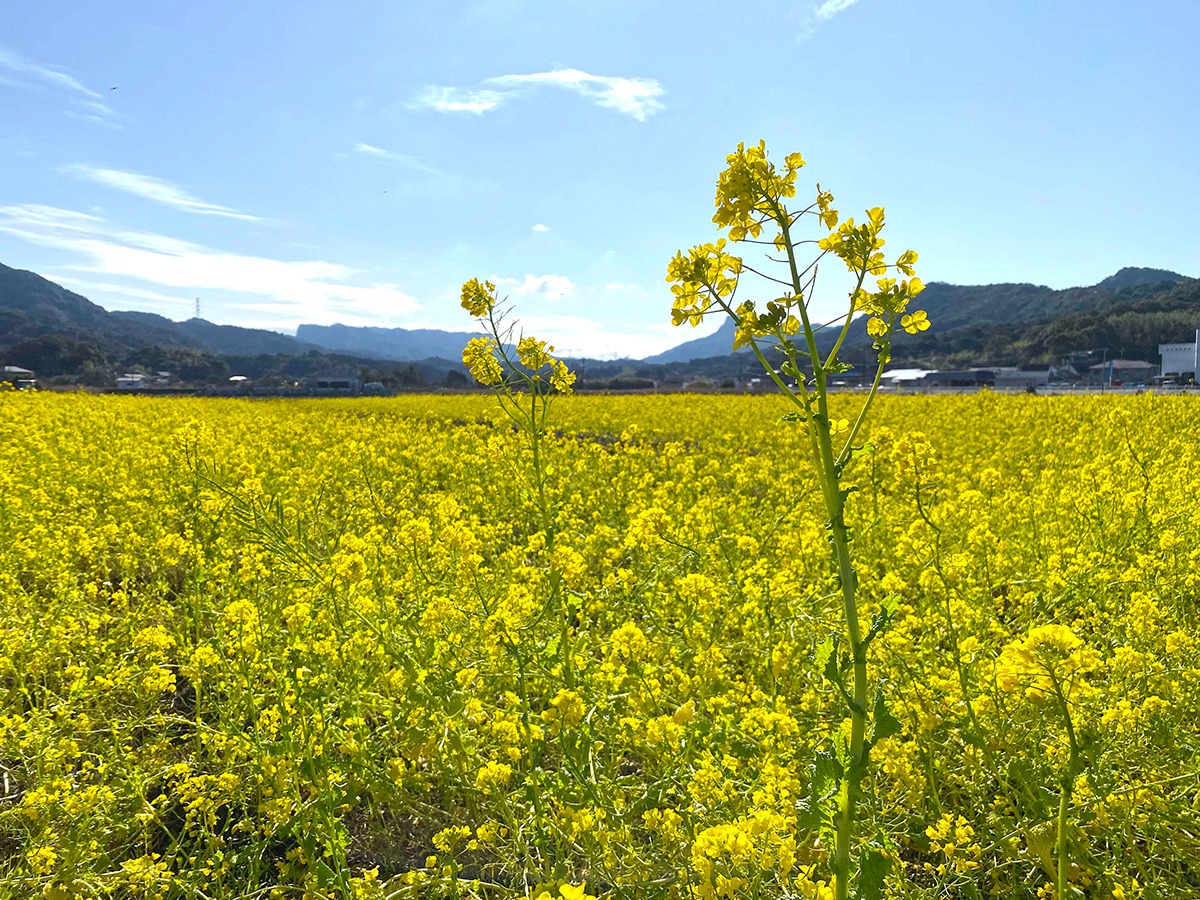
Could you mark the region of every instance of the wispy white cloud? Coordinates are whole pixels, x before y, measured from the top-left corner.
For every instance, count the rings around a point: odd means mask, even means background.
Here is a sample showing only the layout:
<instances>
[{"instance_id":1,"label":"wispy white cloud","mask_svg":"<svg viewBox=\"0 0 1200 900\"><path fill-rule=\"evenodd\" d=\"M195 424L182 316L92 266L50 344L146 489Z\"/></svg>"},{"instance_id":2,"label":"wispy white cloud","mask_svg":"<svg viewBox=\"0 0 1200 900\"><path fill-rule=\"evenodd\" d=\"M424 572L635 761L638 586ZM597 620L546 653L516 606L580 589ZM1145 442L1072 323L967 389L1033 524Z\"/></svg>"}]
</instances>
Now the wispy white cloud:
<instances>
[{"instance_id":1,"label":"wispy white cloud","mask_svg":"<svg viewBox=\"0 0 1200 900\"><path fill-rule=\"evenodd\" d=\"M859 0L826 0L813 10L813 14L819 21L827 21L831 19L839 13L856 4Z\"/></svg>"},{"instance_id":2,"label":"wispy white cloud","mask_svg":"<svg viewBox=\"0 0 1200 900\"><path fill-rule=\"evenodd\" d=\"M173 304L184 305L191 304L194 299L171 295L132 286L77 278L50 272L42 272L43 277L60 284L69 286L82 292L113 294L151 301L157 304Z\"/></svg>"},{"instance_id":3,"label":"wispy white cloud","mask_svg":"<svg viewBox=\"0 0 1200 900\"><path fill-rule=\"evenodd\" d=\"M573 91L603 107L610 108L643 122L651 115L663 109L663 104L657 99L666 93L660 83L652 79L593 75L577 69L564 69L526 75L505 75L488 79L485 83L505 87L519 87L527 85L548 85Z\"/></svg>"},{"instance_id":4,"label":"wispy white cloud","mask_svg":"<svg viewBox=\"0 0 1200 900\"><path fill-rule=\"evenodd\" d=\"M414 108L427 108L442 112L462 112L480 115L500 106L509 98L509 94L493 90L465 90L453 87L429 85L422 89L409 105Z\"/></svg>"},{"instance_id":5,"label":"wispy white cloud","mask_svg":"<svg viewBox=\"0 0 1200 900\"><path fill-rule=\"evenodd\" d=\"M601 106L642 121L665 108L660 99L667 91L654 79L595 75L576 69L560 69L541 73L501 75L486 79L481 88L466 90L454 87L426 86L411 103L414 107L429 108L444 112L470 112L478 115L493 110L528 88L548 86L569 90Z\"/></svg>"},{"instance_id":6,"label":"wispy white cloud","mask_svg":"<svg viewBox=\"0 0 1200 900\"><path fill-rule=\"evenodd\" d=\"M13 51L0 47L0 67L35 81L55 88L72 92L99 100L100 94L88 88L72 76L50 67L37 64L25 59Z\"/></svg>"},{"instance_id":7,"label":"wispy white cloud","mask_svg":"<svg viewBox=\"0 0 1200 900\"><path fill-rule=\"evenodd\" d=\"M494 276L490 278L493 283L502 287L512 285L511 293L520 296L538 295L546 299L559 299L571 296L575 290L575 286L568 277L555 274L538 275L526 274L523 281L513 278L498 277Z\"/></svg>"},{"instance_id":8,"label":"wispy white cloud","mask_svg":"<svg viewBox=\"0 0 1200 900\"><path fill-rule=\"evenodd\" d=\"M801 16L799 39L803 41L813 36L820 25L829 21L842 12L856 4L859 0L825 0L823 2L809 6Z\"/></svg>"},{"instance_id":9,"label":"wispy white cloud","mask_svg":"<svg viewBox=\"0 0 1200 900\"><path fill-rule=\"evenodd\" d=\"M407 154L399 153L365 143L360 142L355 145L355 152L368 156L400 163L406 166L425 173L445 177L447 173L424 164L415 157Z\"/></svg>"},{"instance_id":10,"label":"wispy white cloud","mask_svg":"<svg viewBox=\"0 0 1200 900\"><path fill-rule=\"evenodd\" d=\"M546 233L550 231L550 228L544 224L538 223L532 226L531 230L536 233Z\"/></svg>"},{"instance_id":11,"label":"wispy white cloud","mask_svg":"<svg viewBox=\"0 0 1200 900\"><path fill-rule=\"evenodd\" d=\"M0 81L13 87L41 89L65 94L72 107L67 113L75 118L102 124L110 124L114 113L107 103L102 102L102 94L88 87L74 77L65 72L47 65L39 64L26 59L14 51L0 46L0 69L12 74Z\"/></svg>"},{"instance_id":12,"label":"wispy white cloud","mask_svg":"<svg viewBox=\"0 0 1200 900\"><path fill-rule=\"evenodd\" d=\"M554 315L522 315L520 324L527 332L554 344L557 353L563 356L601 359L628 358L639 359L665 351L679 344L682 339L689 339L698 336L690 331L685 336L668 323L625 328L582 316ZM579 342L586 335L586 343Z\"/></svg>"},{"instance_id":13,"label":"wispy white cloud","mask_svg":"<svg viewBox=\"0 0 1200 900\"><path fill-rule=\"evenodd\" d=\"M193 196L183 189L165 180L136 173L81 164L63 167L61 171L146 199L190 213L215 216L253 222L262 222L262 218L242 213L228 207L207 202Z\"/></svg>"},{"instance_id":14,"label":"wispy white cloud","mask_svg":"<svg viewBox=\"0 0 1200 900\"><path fill-rule=\"evenodd\" d=\"M68 270L113 278L129 278L159 287L200 291L221 291L240 298L239 308L269 311L276 328L293 326L302 322L371 322L390 321L421 308L417 300L393 283L358 283L355 270L340 264L316 260L285 260L232 253L158 234L122 230L99 216L49 206L19 205L0 207L0 231L29 242L69 253L80 262L63 266Z\"/></svg>"}]
</instances>

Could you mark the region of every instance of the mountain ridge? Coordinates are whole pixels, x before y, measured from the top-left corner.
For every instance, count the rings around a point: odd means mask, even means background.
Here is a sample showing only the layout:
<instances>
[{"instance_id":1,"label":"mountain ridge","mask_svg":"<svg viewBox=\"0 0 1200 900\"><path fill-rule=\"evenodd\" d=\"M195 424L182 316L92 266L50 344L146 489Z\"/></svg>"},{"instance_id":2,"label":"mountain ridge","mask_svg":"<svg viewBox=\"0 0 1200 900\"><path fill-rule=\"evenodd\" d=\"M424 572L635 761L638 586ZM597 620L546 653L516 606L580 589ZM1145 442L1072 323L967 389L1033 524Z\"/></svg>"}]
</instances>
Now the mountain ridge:
<instances>
[{"instance_id":1,"label":"mountain ridge","mask_svg":"<svg viewBox=\"0 0 1200 900\"><path fill-rule=\"evenodd\" d=\"M391 362L411 362L434 358L458 360L471 332L362 326L301 324L295 337L274 331L216 324L197 318L177 322L149 312L109 311L39 275L0 264L0 349L55 334L75 341L108 343L133 352L152 345L228 356L334 354ZM1193 279L1165 269L1125 267L1094 285L1056 290L1043 285L1016 283L965 286L931 281L915 305L926 310L934 327L922 336L896 335L895 350L904 353L926 340L931 345L968 329L1015 328L1060 317L1099 315L1106 310L1138 303ZM733 323L726 319L714 334L685 341L666 351L635 361L648 365L669 365L732 355ZM870 338L857 328L846 347L869 348Z\"/></svg>"}]
</instances>

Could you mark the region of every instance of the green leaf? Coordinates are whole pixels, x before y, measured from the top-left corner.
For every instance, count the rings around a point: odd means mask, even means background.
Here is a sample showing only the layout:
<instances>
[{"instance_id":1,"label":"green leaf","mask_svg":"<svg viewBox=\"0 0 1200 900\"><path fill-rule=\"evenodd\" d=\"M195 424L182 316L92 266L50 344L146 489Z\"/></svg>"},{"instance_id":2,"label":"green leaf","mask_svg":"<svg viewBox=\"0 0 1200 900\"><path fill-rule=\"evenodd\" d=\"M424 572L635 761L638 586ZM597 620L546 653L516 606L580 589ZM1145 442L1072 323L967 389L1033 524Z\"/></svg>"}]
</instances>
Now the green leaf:
<instances>
[{"instance_id":1,"label":"green leaf","mask_svg":"<svg viewBox=\"0 0 1200 900\"><path fill-rule=\"evenodd\" d=\"M874 617L869 630L863 641L864 651L878 634L882 633L893 620L901 598L896 594L890 594L882 600L880 610Z\"/></svg>"},{"instance_id":2,"label":"green leaf","mask_svg":"<svg viewBox=\"0 0 1200 900\"><path fill-rule=\"evenodd\" d=\"M833 656L837 646L837 636L831 633L817 649L814 656L814 661L818 670L824 670L828 663L829 659Z\"/></svg>"},{"instance_id":3,"label":"green leaf","mask_svg":"<svg viewBox=\"0 0 1200 900\"><path fill-rule=\"evenodd\" d=\"M816 658L817 666L832 683L839 686L843 685L842 673L843 667L842 658L843 654L839 653L840 640L838 634L831 634L817 651Z\"/></svg>"},{"instance_id":4,"label":"green leaf","mask_svg":"<svg viewBox=\"0 0 1200 900\"><path fill-rule=\"evenodd\" d=\"M886 879L892 868L891 860L884 854L883 849L873 842L863 847L860 857L859 874L855 900L881 900L883 893Z\"/></svg>"},{"instance_id":5,"label":"green leaf","mask_svg":"<svg viewBox=\"0 0 1200 900\"><path fill-rule=\"evenodd\" d=\"M843 776L843 768L836 755L829 751L823 750L816 753L812 770L812 780L809 792L823 801L831 798L836 795L840 781Z\"/></svg>"},{"instance_id":6,"label":"green leaf","mask_svg":"<svg viewBox=\"0 0 1200 900\"><path fill-rule=\"evenodd\" d=\"M851 461L872 451L875 449L875 445L869 443L853 447L852 447L847 461Z\"/></svg>"},{"instance_id":7,"label":"green leaf","mask_svg":"<svg viewBox=\"0 0 1200 900\"><path fill-rule=\"evenodd\" d=\"M828 750L820 750L815 755L813 764L810 768L808 793L798 804L798 825L808 830L823 830L836 816L836 798L844 771L836 755Z\"/></svg>"},{"instance_id":8,"label":"green leaf","mask_svg":"<svg viewBox=\"0 0 1200 900\"><path fill-rule=\"evenodd\" d=\"M872 745L876 744L882 740L900 733L903 729L903 725L892 713L888 707L882 691L877 689L875 696L873 714L873 728Z\"/></svg>"},{"instance_id":9,"label":"green leaf","mask_svg":"<svg viewBox=\"0 0 1200 900\"><path fill-rule=\"evenodd\" d=\"M322 888L329 888L335 886L337 879L337 875L330 866L321 859L316 859L310 866L310 871L315 872L318 886Z\"/></svg>"},{"instance_id":10,"label":"green leaf","mask_svg":"<svg viewBox=\"0 0 1200 900\"><path fill-rule=\"evenodd\" d=\"M807 417L800 413L796 412L788 412L781 417L781 422L807 422Z\"/></svg>"}]
</instances>

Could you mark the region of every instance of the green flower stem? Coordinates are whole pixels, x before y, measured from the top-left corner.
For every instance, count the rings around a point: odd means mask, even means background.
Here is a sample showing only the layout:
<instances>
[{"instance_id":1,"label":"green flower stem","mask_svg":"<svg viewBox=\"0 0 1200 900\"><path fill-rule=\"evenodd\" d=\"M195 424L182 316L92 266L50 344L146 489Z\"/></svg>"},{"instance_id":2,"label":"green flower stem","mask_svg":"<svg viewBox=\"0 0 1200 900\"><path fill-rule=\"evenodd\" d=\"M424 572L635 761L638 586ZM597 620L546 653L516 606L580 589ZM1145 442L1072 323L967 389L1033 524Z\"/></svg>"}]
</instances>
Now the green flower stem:
<instances>
[{"instance_id":1,"label":"green flower stem","mask_svg":"<svg viewBox=\"0 0 1200 900\"><path fill-rule=\"evenodd\" d=\"M847 900L855 874L865 895L876 897L879 892L879 853L870 850L873 874L865 882L853 863L857 811L869 762L868 728L874 713L868 706L868 643L888 621L886 611L866 634L859 620L857 582L846 521L847 491L841 475L855 455L855 444L880 387L883 370L890 358L890 334L908 300L922 289L918 279L896 286L895 279L881 279L878 293L863 295L865 277L894 268L909 274L917 255L908 250L891 267L882 261L883 209L868 210L869 222L856 228L851 221L836 229L837 212L827 209L833 196L819 190L817 201L794 217L785 209L782 198L794 196L795 172L804 163L798 154L788 155L782 176L766 160L765 142L758 147L748 151L741 143L718 180L715 221L736 242L759 238L768 221L781 229L773 241L752 240L784 251L788 268L787 279L762 274L724 250L726 239L678 253L668 267L668 281L676 283L673 321L696 323L715 306L723 310L737 325L734 347L749 346L769 377L797 410L784 418L805 423L820 485L845 624L834 645L849 649L849 661L836 649L828 670L851 722L848 747L838 737L837 750L842 762L835 808L829 809L821 797L821 834L833 825L833 845L829 862L836 900ZM814 327L808 307L822 253L801 271L790 226L818 206L831 235L815 243L847 264L856 281L847 310L825 359L818 348L817 332L834 323ZM830 417L829 376L846 368L838 358L849 333L856 308L873 313L867 329L878 355L870 390L847 433L835 449L834 438L843 428ZM752 302L735 306L734 297L744 270L787 288L785 296L768 302L765 314L759 317ZM786 359L777 373L756 340L770 337ZM894 734L899 722L883 712L874 725L876 739ZM799 362L806 354L811 376L804 373Z\"/></svg>"},{"instance_id":2,"label":"green flower stem","mask_svg":"<svg viewBox=\"0 0 1200 900\"><path fill-rule=\"evenodd\" d=\"M848 434L843 448L838 457L837 462L839 469L847 464L853 449L855 440L877 395L881 381L882 373L889 360L885 355L881 354L869 393L859 413Z\"/></svg>"},{"instance_id":3,"label":"green flower stem","mask_svg":"<svg viewBox=\"0 0 1200 900\"><path fill-rule=\"evenodd\" d=\"M866 654L858 614L856 592L857 580L850 551L848 531L845 522L845 496L842 491L840 473L850 453L850 440L835 460L828 406L827 373L821 362L814 335L804 304L800 304L806 341L814 371L815 390L810 394L799 373L793 350L785 335L776 335L797 372L801 393L797 394L775 371L753 338L749 344L763 368L775 383L806 417L823 496L842 596L843 611L852 659L850 765L840 785L834 855L829 867L833 873L836 900L848 900L850 887L857 799L861 782L866 773L866 738L868 695L868 675ZM880 361L870 391L849 438L857 433L878 390L885 361ZM795 284L799 280L789 242L789 260ZM726 312L736 317L732 307L721 298L716 298ZM786 232L786 215L781 222Z\"/></svg>"},{"instance_id":4,"label":"green flower stem","mask_svg":"<svg viewBox=\"0 0 1200 900\"><path fill-rule=\"evenodd\" d=\"M818 380L817 400L822 416L815 421L822 459L821 478L842 594L844 616L851 651L853 676L849 757L849 768L843 777L841 796L836 823L836 845L832 867L835 877L835 895L838 900L848 898L856 801L860 783L865 774L865 761L867 702L867 663L858 616L856 596L856 578L849 547L849 540L844 518L845 499L835 467L827 411L827 399L823 377Z\"/></svg>"},{"instance_id":5,"label":"green flower stem","mask_svg":"<svg viewBox=\"0 0 1200 900\"><path fill-rule=\"evenodd\" d=\"M1070 881L1071 862L1068 839L1069 817L1069 809L1072 797L1074 781L1080 770L1080 752L1067 698L1058 677L1053 673L1049 673L1056 700L1062 713L1068 739L1069 751L1068 763L1061 782L1059 807L1056 823L1056 900L1066 900Z\"/></svg>"},{"instance_id":6,"label":"green flower stem","mask_svg":"<svg viewBox=\"0 0 1200 900\"><path fill-rule=\"evenodd\" d=\"M810 432L814 435L818 453L818 468L841 590L844 619L852 658L851 725L848 771L843 776L837 815L834 856L830 867L834 876L835 897L840 900L848 899L857 797L866 769L866 741L868 681L867 659L858 614L856 592L857 579L849 547L849 537L845 522L845 495L842 491L839 466L833 451L827 387L828 372L821 359L806 302L798 304L813 373L817 414L809 417ZM776 201L771 202L785 241L788 263L796 296L803 294L790 232L788 215ZM867 408L878 389L882 368L881 362L867 399L856 423L856 431L863 421ZM865 264L858 274L858 286L862 284L866 274ZM843 337L849 326L849 316L843 328ZM842 455L848 454L849 442Z\"/></svg>"}]
</instances>

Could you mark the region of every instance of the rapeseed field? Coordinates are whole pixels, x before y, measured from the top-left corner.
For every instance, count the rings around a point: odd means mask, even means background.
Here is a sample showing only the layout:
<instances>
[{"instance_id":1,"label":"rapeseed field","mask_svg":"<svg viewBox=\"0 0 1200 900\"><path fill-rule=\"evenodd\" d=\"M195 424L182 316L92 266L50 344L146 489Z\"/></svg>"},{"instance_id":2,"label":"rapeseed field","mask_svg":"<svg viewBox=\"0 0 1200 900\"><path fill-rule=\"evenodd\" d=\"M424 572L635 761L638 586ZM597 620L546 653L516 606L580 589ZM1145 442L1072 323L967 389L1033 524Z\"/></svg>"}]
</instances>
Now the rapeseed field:
<instances>
[{"instance_id":1,"label":"rapeseed field","mask_svg":"<svg viewBox=\"0 0 1200 900\"><path fill-rule=\"evenodd\" d=\"M778 396L559 397L551 411L535 485L529 443L487 396L256 402L0 392L0 898L484 897L489 898L831 898L828 841L809 819L831 781L820 760L847 724L845 699L823 670L842 609L805 431L779 427L787 407ZM1200 897L1200 649L1198 639L1200 469L1190 397L1040 397L880 396L847 473L863 628L884 609L891 615L872 645L872 675L888 697L859 808L861 842L891 862L882 893L893 898L1054 897L1059 860L1076 898Z\"/></svg>"}]
</instances>

